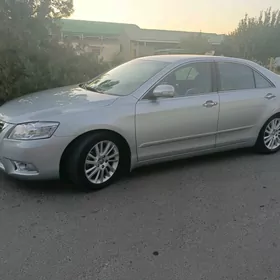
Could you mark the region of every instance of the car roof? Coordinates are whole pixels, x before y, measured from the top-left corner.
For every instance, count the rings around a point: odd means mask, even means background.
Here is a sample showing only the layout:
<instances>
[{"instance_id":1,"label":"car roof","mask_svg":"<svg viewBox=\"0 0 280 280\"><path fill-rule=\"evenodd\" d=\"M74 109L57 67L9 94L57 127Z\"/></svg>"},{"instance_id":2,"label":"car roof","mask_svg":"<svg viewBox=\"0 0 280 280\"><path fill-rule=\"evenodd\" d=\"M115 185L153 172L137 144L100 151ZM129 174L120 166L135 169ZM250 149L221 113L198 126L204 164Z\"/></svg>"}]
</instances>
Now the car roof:
<instances>
[{"instance_id":1,"label":"car roof","mask_svg":"<svg viewBox=\"0 0 280 280\"><path fill-rule=\"evenodd\" d=\"M153 56L148 56L139 58L139 59L150 60L167 62L172 63L181 63L191 61L200 60L200 59L205 61L209 60L210 61L227 61L248 63L250 64L250 61L243 59L236 58L230 57L219 56L203 55L155 55Z\"/></svg>"}]
</instances>

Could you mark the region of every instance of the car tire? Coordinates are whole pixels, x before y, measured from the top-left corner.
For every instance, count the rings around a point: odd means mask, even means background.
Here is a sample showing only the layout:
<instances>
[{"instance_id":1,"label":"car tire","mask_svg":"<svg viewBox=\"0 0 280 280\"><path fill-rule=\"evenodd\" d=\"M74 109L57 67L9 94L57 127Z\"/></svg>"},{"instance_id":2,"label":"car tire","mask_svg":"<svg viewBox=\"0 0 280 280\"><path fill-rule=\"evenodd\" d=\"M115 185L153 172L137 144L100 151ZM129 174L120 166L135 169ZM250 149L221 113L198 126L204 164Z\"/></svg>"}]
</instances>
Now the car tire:
<instances>
[{"instance_id":1,"label":"car tire","mask_svg":"<svg viewBox=\"0 0 280 280\"><path fill-rule=\"evenodd\" d=\"M256 143L255 146L256 151L260 153L266 154L270 154L278 152L280 149L280 114L278 114L273 116L269 119L266 122L263 126L260 132Z\"/></svg>"},{"instance_id":2,"label":"car tire","mask_svg":"<svg viewBox=\"0 0 280 280\"><path fill-rule=\"evenodd\" d=\"M72 181L79 190L86 191L94 191L102 189L112 184L120 175L126 171L129 163L129 156L126 145L122 139L113 133L107 132L97 132L85 136L78 140L71 149L71 155L68 156L67 165L67 173ZM107 154L105 154L107 148Z\"/></svg>"}]
</instances>

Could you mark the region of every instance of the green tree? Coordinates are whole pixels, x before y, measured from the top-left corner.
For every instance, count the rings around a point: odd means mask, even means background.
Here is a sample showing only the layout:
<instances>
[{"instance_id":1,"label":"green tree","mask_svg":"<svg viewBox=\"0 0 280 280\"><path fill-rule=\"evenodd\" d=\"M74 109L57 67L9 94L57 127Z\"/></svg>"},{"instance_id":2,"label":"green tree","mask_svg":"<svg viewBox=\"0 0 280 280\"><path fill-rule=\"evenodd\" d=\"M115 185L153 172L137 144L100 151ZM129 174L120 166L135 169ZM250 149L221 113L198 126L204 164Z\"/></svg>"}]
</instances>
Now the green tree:
<instances>
[{"instance_id":1,"label":"green tree","mask_svg":"<svg viewBox=\"0 0 280 280\"><path fill-rule=\"evenodd\" d=\"M70 16L73 12L73 0L40 0L42 1L36 0L31 0L29 1L32 6L33 10L33 14L36 14L38 18L50 18L50 19L66 17Z\"/></svg>"},{"instance_id":2,"label":"green tree","mask_svg":"<svg viewBox=\"0 0 280 280\"><path fill-rule=\"evenodd\" d=\"M280 51L279 47L280 43L280 14L279 10L272 11L272 9L270 8L265 11L260 13L259 17L255 18L247 15L240 21L238 27L231 33L227 36L223 44L223 48L225 55L228 55L242 57L247 59L256 60L266 63L270 57L275 57L280 55Z\"/></svg>"},{"instance_id":3,"label":"green tree","mask_svg":"<svg viewBox=\"0 0 280 280\"><path fill-rule=\"evenodd\" d=\"M208 40L207 36L206 36L201 33L197 33L199 34L192 34L182 39L180 44L180 48L185 50L189 53L196 54L203 54L211 50L211 45L208 41Z\"/></svg>"},{"instance_id":4,"label":"green tree","mask_svg":"<svg viewBox=\"0 0 280 280\"><path fill-rule=\"evenodd\" d=\"M59 86L74 84L93 77L106 69L107 65L99 63L94 55L90 54L79 54L70 46L59 44L59 37L49 35L59 33L59 26L56 21L62 17L69 16L73 10L73 5L72 0L7 0L0 2L0 103L17 96L36 91Z\"/></svg>"}]
</instances>

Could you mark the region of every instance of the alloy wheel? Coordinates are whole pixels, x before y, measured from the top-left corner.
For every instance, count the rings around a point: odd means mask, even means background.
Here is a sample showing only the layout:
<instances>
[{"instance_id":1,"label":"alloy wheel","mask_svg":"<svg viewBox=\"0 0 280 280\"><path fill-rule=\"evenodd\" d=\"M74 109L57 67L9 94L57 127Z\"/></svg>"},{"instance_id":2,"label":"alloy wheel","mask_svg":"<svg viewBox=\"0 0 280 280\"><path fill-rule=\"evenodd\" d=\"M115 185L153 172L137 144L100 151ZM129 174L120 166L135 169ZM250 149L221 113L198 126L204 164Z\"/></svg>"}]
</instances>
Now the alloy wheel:
<instances>
[{"instance_id":1,"label":"alloy wheel","mask_svg":"<svg viewBox=\"0 0 280 280\"><path fill-rule=\"evenodd\" d=\"M264 143L267 149L271 150L271 151L276 149L280 147L280 118L275 118L269 122L265 129L264 134Z\"/></svg>"},{"instance_id":2,"label":"alloy wheel","mask_svg":"<svg viewBox=\"0 0 280 280\"><path fill-rule=\"evenodd\" d=\"M109 180L115 173L119 164L119 149L113 142L105 140L107 141L101 141L94 145L93 147L87 155L85 160L84 171L87 178L91 183L96 184L101 184Z\"/></svg>"}]
</instances>

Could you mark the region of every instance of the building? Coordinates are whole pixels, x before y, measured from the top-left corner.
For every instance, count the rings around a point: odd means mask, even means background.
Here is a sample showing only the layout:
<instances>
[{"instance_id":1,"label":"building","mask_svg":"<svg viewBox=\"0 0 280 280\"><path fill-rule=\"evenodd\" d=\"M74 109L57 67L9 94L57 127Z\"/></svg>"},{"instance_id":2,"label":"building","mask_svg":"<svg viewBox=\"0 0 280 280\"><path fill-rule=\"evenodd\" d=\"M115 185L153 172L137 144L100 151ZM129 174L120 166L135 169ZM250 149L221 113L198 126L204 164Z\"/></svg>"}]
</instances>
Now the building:
<instances>
[{"instance_id":1,"label":"building","mask_svg":"<svg viewBox=\"0 0 280 280\"><path fill-rule=\"evenodd\" d=\"M147 29L142 29L138 26L133 24L129 24L102 22L75 20L67 19L61 19L61 38L63 42L70 42L74 47L83 46L83 50L94 53L105 61L111 61L118 57L122 58L124 60L129 60L137 57L155 54L156 51L162 49L178 49L181 40L192 34L199 34L194 32L175 31ZM213 45L221 44L224 36L212 33L203 33L203 36L207 36L209 42Z\"/></svg>"}]
</instances>

